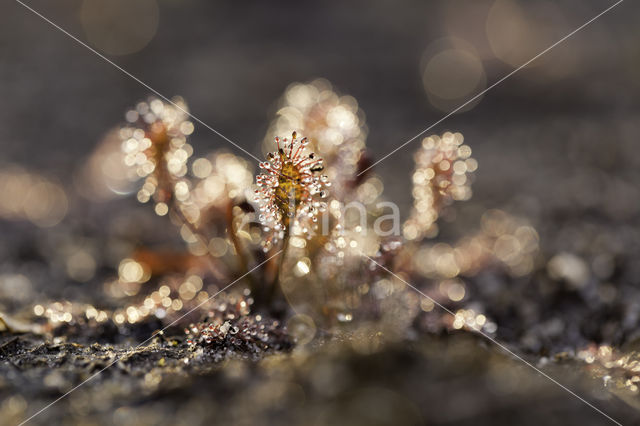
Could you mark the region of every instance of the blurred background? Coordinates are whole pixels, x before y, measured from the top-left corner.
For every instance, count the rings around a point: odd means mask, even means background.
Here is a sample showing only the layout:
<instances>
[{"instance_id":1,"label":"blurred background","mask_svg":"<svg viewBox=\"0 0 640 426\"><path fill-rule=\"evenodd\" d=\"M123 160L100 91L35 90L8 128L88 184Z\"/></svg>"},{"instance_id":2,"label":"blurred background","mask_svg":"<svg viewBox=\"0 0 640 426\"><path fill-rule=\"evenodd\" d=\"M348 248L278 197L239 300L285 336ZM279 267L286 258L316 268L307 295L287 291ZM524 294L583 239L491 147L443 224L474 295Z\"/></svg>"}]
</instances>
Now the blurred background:
<instances>
[{"instance_id":1,"label":"blurred background","mask_svg":"<svg viewBox=\"0 0 640 426\"><path fill-rule=\"evenodd\" d=\"M368 146L376 158L382 156L612 4L604 1L532 1L498 0L408 1L390 5L383 1L349 2L328 5L315 2L259 2L232 5L226 2L175 0L114 0L107 3L96 0L50 2L33 0L26 3L166 96L183 95L195 115L255 155L273 114L274 103L290 83L322 77L332 82L337 90L355 97L369 122ZM612 162L620 145L633 147L634 124L640 87L637 3L624 2L612 11L437 127L432 133L453 130L463 133L482 165L476 189L487 196L531 189L533 177L568 174L566 169L593 150L600 151L598 167ZM73 179L73 171L108 130L122 120L124 109L148 95L149 91L14 1L2 4L3 25L0 31L2 63L0 122L0 150L3 163L16 163L57 177L65 185ZM409 179L415 142L376 167L389 187L399 187ZM196 149L234 148L208 130L197 125L194 142ZM400 204L409 202L406 191L388 191Z\"/></svg>"},{"instance_id":2,"label":"blurred background","mask_svg":"<svg viewBox=\"0 0 640 426\"><path fill-rule=\"evenodd\" d=\"M602 1L532 1L498 0L408 1L391 5L381 1L360 1L337 4L268 2L241 4L182 0L45 1L31 0L27 4L164 95L185 97L193 114L253 154L261 157L260 145L276 109L276 103L289 84L326 77L340 93L352 95L366 115L369 131L367 144L373 158L378 159L611 5ZM446 233L461 234L478 224L479 214L487 208L508 208L540 223L545 209L574 210L578 216L596 207L609 219L626 224L637 216L639 193L638 115L640 84L640 52L637 3L625 2L424 135L451 130L461 132L479 162L473 201L460 206L457 224ZM0 167L3 171L0 217L5 243L0 246L0 266L16 256L16 244L60 222L88 228L102 221L113 222L112 212L122 210L118 203L106 203L89 185L81 170L101 139L123 119L123 111L151 92L16 2L2 4L0 91ZM406 188L413 168L412 157L422 137L375 167L385 184L386 198L398 203L405 218L413 200ZM191 140L197 153L223 148L240 155L246 155L198 124ZM135 212L145 210L131 197L122 201ZM81 282L94 275L85 270ZM86 263L84 254L75 263Z\"/></svg>"},{"instance_id":3,"label":"blurred background","mask_svg":"<svg viewBox=\"0 0 640 426\"><path fill-rule=\"evenodd\" d=\"M226 2L183 0L24 0L26 4L167 97L183 96L194 115L260 159L263 140L284 90L292 83L326 78L337 92L354 97L366 115L368 130L367 146L373 159L379 159L613 4L607 1L493 0L306 2ZM444 218L440 238L451 242L476 230L486 209L499 209L526 219L540 235L541 271L595 296L592 305L571 299L570 310L556 293L557 304L548 303L543 288L521 310L532 315L520 324L494 313L501 321L498 337L505 342L532 324L541 324L535 337L562 323L552 342L553 352L584 345L586 341L625 342L636 340L640 311L640 151L640 35L638 2L626 1L422 136L448 131L461 132L478 162L472 200L459 205L456 215ZM95 169L95 148L124 118L124 110L150 95L150 91L15 1L0 4L0 236L0 311L14 311L44 297L91 301L102 294L105 277L114 276L120 261L139 245L182 247L179 235L132 196L124 197L96 188L87 170ZM374 167L384 184L384 197L400 205L402 218L407 218L413 201L409 185L421 137ZM199 154L221 148L253 160L197 122L191 142ZM503 289L514 284L514 300L525 300L526 290L536 277L510 281L499 277ZM482 275L471 285L488 289L498 278ZM521 338L518 349L535 352L540 344ZM601 321L584 332L594 311ZM569 324L581 323L581 334L571 332ZM451 406L441 423L447 423L457 407ZM568 414L586 408L570 402ZM616 318L611 327L602 326L610 315ZM124 186L118 190L124 196L135 190ZM457 387L478 389L466 382ZM474 358L468 365L484 366Z\"/></svg>"}]
</instances>

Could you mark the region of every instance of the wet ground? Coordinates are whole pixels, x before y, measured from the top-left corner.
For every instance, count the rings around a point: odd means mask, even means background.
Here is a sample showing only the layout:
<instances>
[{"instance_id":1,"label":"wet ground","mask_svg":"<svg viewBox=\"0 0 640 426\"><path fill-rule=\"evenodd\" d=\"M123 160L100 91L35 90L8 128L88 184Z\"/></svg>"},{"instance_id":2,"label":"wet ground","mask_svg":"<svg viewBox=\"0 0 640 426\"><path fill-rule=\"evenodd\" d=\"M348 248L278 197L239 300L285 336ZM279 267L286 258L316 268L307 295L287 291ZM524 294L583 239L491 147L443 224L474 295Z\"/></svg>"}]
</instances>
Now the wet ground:
<instances>
[{"instance_id":1,"label":"wet ground","mask_svg":"<svg viewBox=\"0 0 640 426\"><path fill-rule=\"evenodd\" d=\"M121 260L140 247L180 254L183 244L174 228L129 197L100 202L81 196L80 167L105 133L121 119L124 109L149 92L58 32L15 2L0 7L7 20L0 30L2 46L0 136L2 171L17 165L60 183L69 199L67 217L55 227L43 227L28 220L0 219L0 308L10 329L0 333L0 424L18 424L89 378L81 387L30 421L34 424L534 424L606 424L610 420L480 335L450 326L441 311L422 309L406 328L381 335L368 324L364 332L348 327L328 334L291 327L290 314L278 320L240 309L212 339L190 341L183 328L207 315L192 318L148 339L170 321L166 318L127 324L97 320L101 310L110 315L135 299L156 290L161 283L152 281L133 296L115 295L109 285ZM636 424L640 419L638 333L640 321L640 179L637 29L633 4L627 2L552 52L547 60L494 88L470 111L453 116L432 132L461 131L478 161L473 200L458 205L456 216L443 223L438 241L452 243L479 230L486 211L494 208L525 221L539 234L539 246L529 272L521 277L501 265L490 266L467 278L465 303L445 303L452 311L470 306L496 324L495 339L621 424ZM247 8L195 2L160 2L159 28L150 44L141 51L113 59L163 93L183 95L194 114L257 155L275 103L288 83L326 76L340 91L353 95L367 115L369 151L378 158L444 115L431 105L421 82L420 56L435 39L452 35L476 44L489 85L514 68L493 57L484 35L486 12L465 2L408 3L391 10L384 4L265 6ZM375 168L385 186L385 197L398 203L405 217L412 199L407 187L415 148L407 147ZM545 26L556 40L607 7L599 2L558 3L563 19ZM28 3L78 36L84 36L78 1L65 1L58 9L40 0ZM91 276L70 274L69 259L82 248L95 262ZM230 146L204 128L196 129L194 145L200 152ZM43 312L55 301L71 301L52 310L74 316L51 329ZM413 283L426 291L438 289L429 279L416 277ZM552 16L531 9L531 16ZM246 296L237 290L236 303Z\"/></svg>"}]
</instances>

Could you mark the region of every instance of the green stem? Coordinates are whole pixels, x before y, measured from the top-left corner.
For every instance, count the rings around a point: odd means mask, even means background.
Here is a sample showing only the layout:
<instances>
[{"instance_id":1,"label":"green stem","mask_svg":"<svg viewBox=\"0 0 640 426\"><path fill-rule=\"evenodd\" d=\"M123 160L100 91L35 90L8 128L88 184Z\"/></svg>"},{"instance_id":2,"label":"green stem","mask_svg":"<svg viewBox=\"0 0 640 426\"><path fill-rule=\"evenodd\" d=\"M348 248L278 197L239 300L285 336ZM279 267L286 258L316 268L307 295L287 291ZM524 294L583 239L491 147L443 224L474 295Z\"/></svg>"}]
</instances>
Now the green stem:
<instances>
[{"instance_id":1,"label":"green stem","mask_svg":"<svg viewBox=\"0 0 640 426\"><path fill-rule=\"evenodd\" d=\"M281 272L284 266L285 261L288 250L289 244L289 238L290 234L289 229L289 225L285 229L285 234L283 238L283 246L278 263L278 266L274 276L274 278L269 289L268 288L267 305L270 306L273 302L279 288L281 290L280 280L281 276Z\"/></svg>"}]
</instances>

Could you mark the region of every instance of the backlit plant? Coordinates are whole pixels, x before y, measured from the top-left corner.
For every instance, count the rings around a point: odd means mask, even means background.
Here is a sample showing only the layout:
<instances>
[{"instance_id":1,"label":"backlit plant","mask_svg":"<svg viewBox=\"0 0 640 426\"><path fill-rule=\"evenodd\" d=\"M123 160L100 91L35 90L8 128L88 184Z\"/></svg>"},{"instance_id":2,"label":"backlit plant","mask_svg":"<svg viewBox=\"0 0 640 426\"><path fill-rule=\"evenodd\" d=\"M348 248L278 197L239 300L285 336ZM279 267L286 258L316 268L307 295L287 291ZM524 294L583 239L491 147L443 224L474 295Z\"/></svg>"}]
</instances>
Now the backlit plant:
<instances>
[{"instance_id":1,"label":"backlit plant","mask_svg":"<svg viewBox=\"0 0 640 426\"><path fill-rule=\"evenodd\" d=\"M267 348L251 337L258 330L268 330L269 336L284 336L281 322L272 322L270 316L292 316L331 330L339 323L357 327L367 324L391 332L402 332L422 310L430 314L434 304L425 302L385 269L422 283L430 297L459 311L458 317L438 316L439 325L450 328L481 327L490 332L494 326L479 308L466 309L469 292L465 280L491 263L503 265L508 273L521 276L532 270L538 240L535 231L525 223L500 212L486 212L481 230L452 244L428 241L437 235L437 221L443 216L450 217L453 201L470 199L472 174L478 166L459 132L427 137L415 156L416 167L412 176L414 205L409 217L396 228L385 205L383 180L371 171L365 143L368 131L364 114L353 97L340 95L324 79L305 84L295 83L287 89L267 133L266 160L257 164L262 173L254 174L251 163L229 152L217 151L198 158L188 140L194 130L185 101L179 98L169 103L152 97L125 113L127 123L116 132L125 176L140 183L136 198L143 203L152 202L154 212L176 224L188 252L163 252L140 246L119 264L118 277L104 284L108 295L126 304L113 310L55 302L34 308L37 315L57 323L100 324L111 321L120 327L151 321L171 322L190 312L187 332L192 345L218 344L223 341L254 350ZM228 284L237 282L233 287L219 294Z\"/></svg>"},{"instance_id":2,"label":"backlit plant","mask_svg":"<svg viewBox=\"0 0 640 426\"><path fill-rule=\"evenodd\" d=\"M259 219L267 235L262 242L265 252L279 241L284 239L286 244L286 238L291 232L311 238L318 219L318 214L326 210L326 204L323 200L327 195L326 188L331 185L326 175L318 175L324 168L322 159L317 157L315 153L307 153L306 148L308 144L308 138L298 139L294 130L291 140L275 138L277 150L268 154L268 161L260 163L260 167L266 173L257 175L256 180L258 188L255 192L259 207Z\"/></svg>"}]
</instances>

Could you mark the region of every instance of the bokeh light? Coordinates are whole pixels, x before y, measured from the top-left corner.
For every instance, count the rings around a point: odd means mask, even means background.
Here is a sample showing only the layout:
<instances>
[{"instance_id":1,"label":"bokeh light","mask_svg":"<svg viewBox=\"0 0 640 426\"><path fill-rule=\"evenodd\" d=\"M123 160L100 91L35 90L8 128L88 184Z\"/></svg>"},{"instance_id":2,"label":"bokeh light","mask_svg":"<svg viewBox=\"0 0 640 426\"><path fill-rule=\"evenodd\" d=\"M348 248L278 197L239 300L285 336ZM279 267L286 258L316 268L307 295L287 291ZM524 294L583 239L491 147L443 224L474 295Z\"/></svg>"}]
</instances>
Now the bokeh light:
<instances>
[{"instance_id":1,"label":"bokeh light","mask_svg":"<svg viewBox=\"0 0 640 426\"><path fill-rule=\"evenodd\" d=\"M80 11L80 19L88 40L93 46L109 55L125 55L137 52L144 48L154 37L158 28L159 18L159 10L156 0L110 0L106 2L99 0L83 0Z\"/></svg>"},{"instance_id":2,"label":"bokeh light","mask_svg":"<svg viewBox=\"0 0 640 426\"><path fill-rule=\"evenodd\" d=\"M424 65L422 74L424 87L431 105L440 110L446 112L453 110L486 88L486 77L483 64L474 51L470 49L456 48L446 48L424 58L423 61ZM474 107L478 102L480 97L464 107L459 111L466 111Z\"/></svg>"},{"instance_id":3,"label":"bokeh light","mask_svg":"<svg viewBox=\"0 0 640 426\"><path fill-rule=\"evenodd\" d=\"M2 201L0 205L0 218L8 220L27 220L41 227L52 227L61 222L67 213L69 202L65 191L59 184L39 174L30 172L18 166L10 166L0 170L0 194L2 194Z\"/></svg>"}]
</instances>

